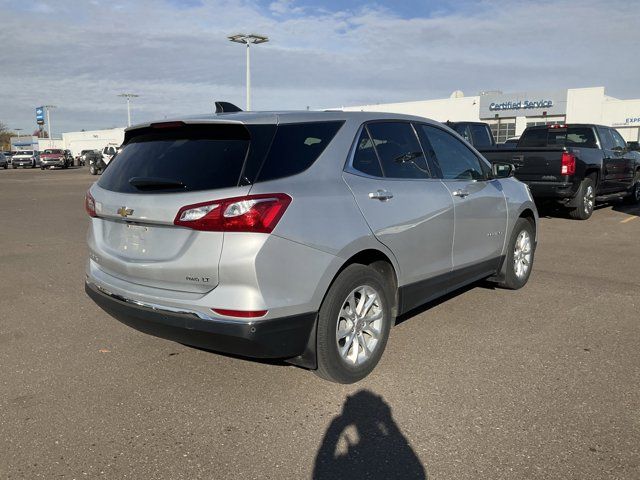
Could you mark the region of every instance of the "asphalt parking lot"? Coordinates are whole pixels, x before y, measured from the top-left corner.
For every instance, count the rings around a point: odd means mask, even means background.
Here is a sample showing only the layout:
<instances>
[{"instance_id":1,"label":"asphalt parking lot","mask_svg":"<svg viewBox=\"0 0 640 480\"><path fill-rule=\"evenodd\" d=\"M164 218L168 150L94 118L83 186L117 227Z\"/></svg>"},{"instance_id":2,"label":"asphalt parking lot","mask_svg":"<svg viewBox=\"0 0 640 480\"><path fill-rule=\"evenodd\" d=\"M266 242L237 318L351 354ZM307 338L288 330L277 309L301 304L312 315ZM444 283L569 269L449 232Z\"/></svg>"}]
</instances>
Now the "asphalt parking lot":
<instances>
[{"instance_id":1,"label":"asphalt parking lot","mask_svg":"<svg viewBox=\"0 0 640 480\"><path fill-rule=\"evenodd\" d=\"M110 318L87 298L83 290L87 220L82 196L94 178L83 168L62 171L0 170L0 478L328 479L393 478L466 479L640 479L640 208L630 209L617 204L600 207L586 223L550 215L541 219L540 242L531 279L525 289L515 292L475 285L406 317L395 327L380 365L363 382L348 386L332 385L301 369L276 362L263 363L209 353L139 333Z\"/></svg>"}]
</instances>

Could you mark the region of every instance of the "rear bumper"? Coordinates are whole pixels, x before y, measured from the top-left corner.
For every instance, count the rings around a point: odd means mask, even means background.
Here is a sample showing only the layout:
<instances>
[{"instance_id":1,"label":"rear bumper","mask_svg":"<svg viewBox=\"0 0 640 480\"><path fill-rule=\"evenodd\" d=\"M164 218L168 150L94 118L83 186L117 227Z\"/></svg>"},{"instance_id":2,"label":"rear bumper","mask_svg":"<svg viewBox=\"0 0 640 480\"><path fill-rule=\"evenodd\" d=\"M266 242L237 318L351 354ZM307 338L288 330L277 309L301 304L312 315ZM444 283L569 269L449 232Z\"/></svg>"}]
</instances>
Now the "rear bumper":
<instances>
[{"instance_id":1,"label":"rear bumper","mask_svg":"<svg viewBox=\"0 0 640 480\"><path fill-rule=\"evenodd\" d=\"M192 346L225 353L257 358L272 358L289 359L301 355L305 352L315 321L316 313L312 313L262 320L244 321L211 317L207 318L200 313L167 308L156 305L144 304L112 293L88 280L85 284L85 291L94 302L110 315L119 321L142 332L173 341Z\"/></svg>"},{"instance_id":2,"label":"rear bumper","mask_svg":"<svg viewBox=\"0 0 640 480\"><path fill-rule=\"evenodd\" d=\"M570 182L558 182L536 181L520 180L529 186L532 196L537 199L555 199L559 200L566 199L572 199L576 195L578 186L577 186Z\"/></svg>"}]
</instances>

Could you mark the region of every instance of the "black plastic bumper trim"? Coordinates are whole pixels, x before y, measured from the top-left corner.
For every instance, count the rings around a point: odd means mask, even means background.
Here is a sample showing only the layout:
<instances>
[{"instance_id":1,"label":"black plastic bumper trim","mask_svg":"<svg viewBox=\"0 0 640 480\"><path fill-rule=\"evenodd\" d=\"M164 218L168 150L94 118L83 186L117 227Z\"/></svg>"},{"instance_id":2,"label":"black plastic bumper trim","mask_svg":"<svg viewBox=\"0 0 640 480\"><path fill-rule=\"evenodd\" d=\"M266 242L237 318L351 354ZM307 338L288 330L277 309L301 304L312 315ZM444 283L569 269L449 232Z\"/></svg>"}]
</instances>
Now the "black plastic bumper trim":
<instances>
[{"instance_id":1,"label":"black plastic bumper trim","mask_svg":"<svg viewBox=\"0 0 640 480\"><path fill-rule=\"evenodd\" d=\"M93 284L85 282L85 291L92 300L106 312L117 320L137 330L151 335L196 347L219 352L255 358L271 358L288 359L304 354L317 314L314 312L285 317L248 322L230 322L202 319L188 313L156 310L103 293Z\"/></svg>"}]
</instances>

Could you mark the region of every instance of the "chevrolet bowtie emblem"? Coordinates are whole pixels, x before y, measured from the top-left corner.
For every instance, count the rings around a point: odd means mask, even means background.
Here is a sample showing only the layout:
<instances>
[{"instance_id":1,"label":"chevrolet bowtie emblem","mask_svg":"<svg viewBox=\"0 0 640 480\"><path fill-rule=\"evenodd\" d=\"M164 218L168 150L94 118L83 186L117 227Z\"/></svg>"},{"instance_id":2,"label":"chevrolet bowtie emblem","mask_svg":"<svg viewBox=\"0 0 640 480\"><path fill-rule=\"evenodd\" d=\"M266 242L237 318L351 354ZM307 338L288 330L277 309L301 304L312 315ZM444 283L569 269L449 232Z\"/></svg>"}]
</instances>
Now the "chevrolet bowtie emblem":
<instances>
[{"instance_id":1,"label":"chevrolet bowtie emblem","mask_svg":"<svg viewBox=\"0 0 640 480\"><path fill-rule=\"evenodd\" d=\"M123 206L118 209L117 212L121 217L125 218L128 216L133 214L133 209L129 209Z\"/></svg>"}]
</instances>

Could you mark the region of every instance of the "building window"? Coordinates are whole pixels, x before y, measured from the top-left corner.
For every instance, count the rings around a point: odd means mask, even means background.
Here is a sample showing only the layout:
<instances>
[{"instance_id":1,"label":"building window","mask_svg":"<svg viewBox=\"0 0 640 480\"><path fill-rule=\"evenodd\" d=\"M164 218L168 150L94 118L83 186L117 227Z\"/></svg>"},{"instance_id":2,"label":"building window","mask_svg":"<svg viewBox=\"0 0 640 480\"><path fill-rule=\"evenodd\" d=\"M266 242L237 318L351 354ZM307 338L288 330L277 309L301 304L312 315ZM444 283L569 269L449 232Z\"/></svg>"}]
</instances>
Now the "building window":
<instances>
[{"instance_id":1,"label":"building window","mask_svg":"<svg viewBox=\"0 0 640 480\"><path fill-rule=\"evenodd\" d=\"M491 120L487 122L490 127L494 137L497 143L504 143L508 139L515 136L516 127L515 118L510 118L506 119Z\"/></svg>"},{"instance_id":2,"label":"building window","mask_svg":"<svg viewBox=\"0 0 640 480\"><path fill-rule=\"evenodd\" d=\"M566 123L566 119L563 115L562 117L541 117L537 118L533 117L527 119L526 127L549 125L562 124Z\"/></svg>"}]
</instances>

